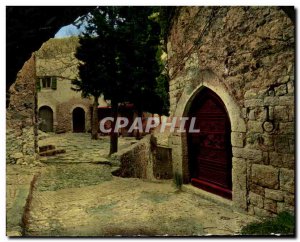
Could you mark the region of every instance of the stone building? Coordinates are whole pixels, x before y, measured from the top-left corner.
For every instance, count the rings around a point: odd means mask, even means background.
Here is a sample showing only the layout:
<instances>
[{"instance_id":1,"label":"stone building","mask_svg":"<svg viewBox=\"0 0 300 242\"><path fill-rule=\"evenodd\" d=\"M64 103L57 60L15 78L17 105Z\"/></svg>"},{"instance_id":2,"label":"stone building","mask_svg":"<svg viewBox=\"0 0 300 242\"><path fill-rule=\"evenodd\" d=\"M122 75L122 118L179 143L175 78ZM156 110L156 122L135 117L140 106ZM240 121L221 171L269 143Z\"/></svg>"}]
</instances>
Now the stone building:
<instances>
[{"instance_id":1,"label":"stone building","mask_svg":"<svg viewBox=\"0 0 300 242\"><path fill-rule=\"evenodd\" d=\"M82 132L89 131L91 126L91 111L92 99L86 98L82 98L80 92L71 91L72 84L71 83L72 79L76 79L78 76L78 65L79 61L74 56L76 49L79 44L78 38L72 36L71 38L51 39L44 43L40 49L35 53L36 59L36 67L38 98L39 125L41 130L48 132L65 132L69 131L78 132Z\"/></svg>"},{"instance_id":2,"label":"stone building","mask_svg":"<svg viewBox=\"0 0 300 242\"><path fill-rule=\"evenodd\" d=\"M294 101L294 66L295 58L294 25L289 17L278 7L178 7L170 27L167 44L170 94L170 117L194 116L198 119L196 126L201 130L199 136L186 133L172 133L169 138L169 145L172 149L173 173L181 174L185 183L191 183L204 191L229 199L232 206L256 215L267 216L286 210L294 211L295 152Z\"/></svg>"}]
</instances>

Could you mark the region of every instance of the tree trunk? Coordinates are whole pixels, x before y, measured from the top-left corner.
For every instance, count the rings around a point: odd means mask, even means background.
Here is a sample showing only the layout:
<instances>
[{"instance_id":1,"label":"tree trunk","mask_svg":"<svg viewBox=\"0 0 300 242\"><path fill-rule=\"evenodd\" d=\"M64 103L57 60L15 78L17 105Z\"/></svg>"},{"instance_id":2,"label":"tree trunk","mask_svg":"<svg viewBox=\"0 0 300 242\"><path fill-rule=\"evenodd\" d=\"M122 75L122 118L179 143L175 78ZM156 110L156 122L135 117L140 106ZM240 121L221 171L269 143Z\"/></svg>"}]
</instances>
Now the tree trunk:
<instances>
[{"instance_id":1,"label":"tree trunk","mask_svg":"<svg viewBox=\"0 0 300 242\"><path fill-rule=\"evenodd\" d=\"M110 151L109 155L110 155L118 151L118 131L116 132L114 132L115 127L116 123L116 120L118 116L118 102L111 100L112 108L112 113L113 121L111 126L110 141Z\"/></svg>"},{"instance_id":2,"label":"tree trunk","mask_svg":"<svg viewBox=\"0 0 300 242\"><path fill-rule=\"evenodd\" d=\"M98 138L98 98L100 97L94 96L93 111L92 121L91 134L91 138L95 140L99 139Z\"/></svg>"},{"instance_id":3,"label":"tree trunk","mask_svg":"<svg viewBox=\"0 0 300 242\"><path fill-rule=\"evenodd\" d=\"M137 110L137 114L138 118L141 118L142 120L143 113L141 109L142 108L138 108ZM136 140L140 140L142 137L142 135L139 131L139 129L137 129L136 136Z\"/></svg>"}]
</instances>

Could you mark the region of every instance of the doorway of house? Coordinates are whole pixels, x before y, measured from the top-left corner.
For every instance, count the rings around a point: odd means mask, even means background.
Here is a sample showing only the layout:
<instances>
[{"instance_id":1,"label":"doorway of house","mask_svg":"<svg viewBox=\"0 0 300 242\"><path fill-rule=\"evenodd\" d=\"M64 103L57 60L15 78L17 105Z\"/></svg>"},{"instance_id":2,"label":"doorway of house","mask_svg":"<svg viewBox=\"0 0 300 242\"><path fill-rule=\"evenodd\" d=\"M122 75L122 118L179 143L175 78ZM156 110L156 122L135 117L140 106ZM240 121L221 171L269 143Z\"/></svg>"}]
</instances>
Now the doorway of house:
<instances>
[{"instance_id":1,"label":"doorway of house","mask_svg":"<svg viewBox=\"0 0 300 242\"><path fill-rule=\"evenodd\" d=\"M74 109L72 114L73 126L73 132L85 132L85 112L82 108L78 107Z\"/></svg>"},{"instance_id":2,"label":"doorway of house","mask_svg":"<svg viewBox=\"0 0 300 242\"><path fill-rule=\"evenodd\" d=\"M53 112L51 108L47 106L43 106L39 108L39 129L43 131L44 132L53 132Z\"/></svg>"},{"instance_id":3,"label":"doorway of house","mask_svg":"<svg viewBox=\"0 0 300 242\"><path fill-rule=\"evenodd\" d=\"M198 93L191 105L189 113L189 117L196 117L195 128L200 129L200 133L187 133L190 178L193 185L207 191L224 197L230 199L232 198L232 151L230 135L231 133L231 129L229 117L225 106L221 99L212 91L206 88Z\"/></svg>"}]
</instances>

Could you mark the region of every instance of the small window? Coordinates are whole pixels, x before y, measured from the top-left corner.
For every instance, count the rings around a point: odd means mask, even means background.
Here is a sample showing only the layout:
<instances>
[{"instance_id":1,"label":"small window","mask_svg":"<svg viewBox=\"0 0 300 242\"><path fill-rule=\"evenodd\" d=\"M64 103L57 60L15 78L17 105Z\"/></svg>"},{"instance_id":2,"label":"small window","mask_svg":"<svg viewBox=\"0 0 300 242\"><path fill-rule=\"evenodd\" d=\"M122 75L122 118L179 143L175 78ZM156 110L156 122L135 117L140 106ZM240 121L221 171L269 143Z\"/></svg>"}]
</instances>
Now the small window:
<instances>
[{"instance_id":1,"label":"small window","mask_svg":"<svg viewBox=\"0 0 300 242\"><path fill-rule=\"evenodd\" d=\"M42 80L42 88L50 88L51 86L51 77L43 77Z\"/></svg>"},{"instance_id":2,"label":"small window","mask_svg":"<svg viewBox=\"0 0 300 242\"><path fill-rule=\"evenodd\" d=\"M40 79L41 87L44 89L50 89L50 88L54 90L56 90L57 82L56 77L53 77L48 76L39 78Z\"/></svg>"}]
</instances>

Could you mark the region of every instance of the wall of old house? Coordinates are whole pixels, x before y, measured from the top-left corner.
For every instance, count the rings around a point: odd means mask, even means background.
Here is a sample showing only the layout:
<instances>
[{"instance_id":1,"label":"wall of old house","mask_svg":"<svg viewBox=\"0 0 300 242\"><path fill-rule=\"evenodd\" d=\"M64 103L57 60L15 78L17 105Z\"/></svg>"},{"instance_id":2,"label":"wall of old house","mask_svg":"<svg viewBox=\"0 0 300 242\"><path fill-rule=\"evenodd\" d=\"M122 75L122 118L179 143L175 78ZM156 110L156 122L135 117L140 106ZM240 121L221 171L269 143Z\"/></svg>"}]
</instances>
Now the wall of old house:
<instances>
[{"instance_id":1,"label":"wall of old house","mask_svg":"<svg viewBox=\"0 0 300 242\"><path fill-rule=\"evenodd\" d=\"M36 118L35 111L36 113L36 96L35 81L36 77L35 66L35 59L33 54L30 59L25 63L17 75L17 78L14 84L9 88L10 98L10 102L8 107L6 110L6 163L17 164L31 164L36 162L37 141L37 137L35 134L37 133Z\"/></svg>"},{"instance_id":2,"label":"wall of old house","mask_svg":"<svg viewBox=\"0 0 300 242\"><path fill-rule=\"evenodd\" d=\"M37 77L52 76L57 78L57 86L56 90L42 88L38 93L38 107L47 106L51 108L53 112L54 126L54 132L65 132L72 131L72 111L77 107L83 108L85 112L85 130L89 131L91 128L90 122L91 116L90 106L92 105L92 98L81 98L81 92L76 92L71 89L72 87L71 81L78 78L78 66L79 62L74 55L79 44L78 37L69 37L71 38L51 39L44 43L40 49L36 52L36 69Z\"/></svg>"},{"instance_id":3,"label":"wall of old house","mask_svg":"<svg viewBox=\"0 0 300 242\"><path fill-rule=\"evenodd\" d=\"M77 98L72 98L69 100L64 102L57 105L57 123L56 130L59 131L73 131L73 110L78 107L83 109L85 113L85 128L86 132L90 131L91 127L91 108L90 110L91 105L91 101L87 99Z\"/></svg>"},{"instance_id":4,"label":"wall of old house","mask_svg":"<svg viewBox=\"0 0 300 242\"><path fill-rule=\"evenodd\" d=\"M167 43L169 75L170 79L170 115L179 117L187 114L194 97L200 92L203 87L208 87L221 98L227 109L231 124L232 164L232 172L233 192L232 205L249 213L263 216L272 215L284 210L294 210L294 169L295 165L294 146L295 141L294 126L294 54L295 50L294 33L294 26L291 21L279 7L181 7L173 20ZM169 146L172 147L173 173L178 172L182 174L185 182L189 182L188 160L186 134L173 133L169 138Z\"/></svg>"}]
</instances>

